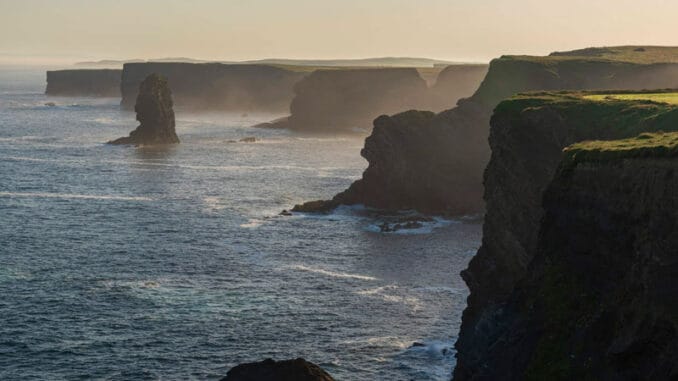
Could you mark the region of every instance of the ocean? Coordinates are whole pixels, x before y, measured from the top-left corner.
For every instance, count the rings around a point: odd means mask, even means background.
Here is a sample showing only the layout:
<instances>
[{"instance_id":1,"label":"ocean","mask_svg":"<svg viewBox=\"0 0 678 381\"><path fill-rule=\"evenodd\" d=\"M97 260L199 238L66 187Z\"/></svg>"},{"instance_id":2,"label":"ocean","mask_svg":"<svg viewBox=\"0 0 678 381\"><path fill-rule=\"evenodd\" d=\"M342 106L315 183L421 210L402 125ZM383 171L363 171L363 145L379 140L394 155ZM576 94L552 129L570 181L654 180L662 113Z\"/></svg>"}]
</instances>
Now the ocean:
<instances>
[{"instance_id":1,"label":"ocean","mask_svg":"<svg viewBox=\"0 0 678 381\"><path fill-rule=\"evenodd\" d=\"M359 156L363 137L305 136L281 130L252 129L248 126L277 117L269 115L176 112L179 145L162 148L109 147L105 142L126 135L137 126L134 113L119 110L119 99L46 97L44 70L0 69L0 380L64 380L87 379L134 380L217 380L237 363L302 357L323 367L338 380L449 380L454 364L454 345L468 291L459 275L480 245L482 226L478 218L438 219L417 230L381 234L377 226L391 218L360 207L343 207L328 215L278 216L279 212L303 201L329 198L358 179L368 163ZM258 138L256 143L229 142L250 136Z\"/></svg>"}]
</instances>

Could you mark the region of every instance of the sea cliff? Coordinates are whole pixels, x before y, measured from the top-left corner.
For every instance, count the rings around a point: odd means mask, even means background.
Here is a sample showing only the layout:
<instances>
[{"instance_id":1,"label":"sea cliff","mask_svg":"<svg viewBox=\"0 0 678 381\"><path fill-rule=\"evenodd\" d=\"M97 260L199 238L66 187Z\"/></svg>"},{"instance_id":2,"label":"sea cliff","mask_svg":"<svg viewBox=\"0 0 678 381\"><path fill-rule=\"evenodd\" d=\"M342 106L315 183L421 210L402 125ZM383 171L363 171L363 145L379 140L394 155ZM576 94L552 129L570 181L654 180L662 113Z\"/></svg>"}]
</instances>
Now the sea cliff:
<instances>
[{"instance_id":1,"label":"sea cliff","mask_svg":"<svg viewBox=\"0 0 678 381\"><path fill-rule=\"evenodd\" d=\"M128 63L123 66L121 88L122 96L121 105L122 109L130 109L134 106L140 82L151 73L157 73L167 78L174 95L176 107L180 109L230 111L239 112L260 112L286 114L293 96L293 86L308 73L301 71L295 71L267 65L244 65L238 64L149 62L147 63Z\"/></svg>"},{"instance_id":2,"label":"sea cliff","mask_svg":"<svg viewBox=\"0 0 678 381\"><path fill-rule=\"evenodd\" d=\"M452 107L459 99L472 95L487 70L487 65L451 65L441 70L408 68L353 68L317 70L301 81L295 87L295 96L291 104L289 118L273 123L265 125L266 127L287 128L298 131L327 133L360 132L365 133L370 131L373 120L381 115L401 112L412 109L439 111ZM423 76L429 77L437 72L435 83L430 88Z\"/></svg>"},{"instance_id":3,"label":"sea cliff","mask_svg":"<svg viewBox=\"0 0 678 381\"><path fill-rule=\"evenodd\" d=\"M47 84L45 94L52 96L86 96L109 97L120 97L120 92L121 70L114 70L102 69L100 70L69 70L47 71L46 76Z\"/></svg>"},{"instance_id":4,"label":"sea cliff","mask_svg":"<svg viewBox=\"0 0 678 381\"><path fill-rule=\"evenodd\" d=\"M515 97L500 104L492 117L489 142L493 153L485 172L485 200L487 205L482 246L462 275L470 289L467 308L464 313L459 338L456 345L458 362L455 371L455 380L491 379L499 374L489 368L502 369L492 353L504 344L512 322L507 314L514 304L524 302L527 296L516 296L528 288L532 294L538 294L543 286L536 284L521 289L523 282L536 282L536 259L546 250L565 250L539 232L550 228L549 238L560 230L560 241L568 240L570 232L559 225L546 226L542 197L556 174L566 177L572 175L561 162L564 148L577 142L594 139L612 140L632 137L644 132L678 130L678 106L642 99L642 94L635 100L619 100L583 93L542 93ZM614 159L610 168L600 168L599 176L587 170L589 163L581 167L581 179L588 178L595 183L580 182L583 188L590 186L588 197L598 197L602 202L606 194L615 199L608 205L618 205L620 215L629 212L623 203L634 205L634 194L642 189L626 189L617 176L636 176L634 188L655 186L648 173L634 173L632 168L642 168L645 164L619 163ZM577 271L587 277L594 274L601 275L612 259L592 256L590 265L599 267L595 271L579 262L579 268L558 269L558 278L574 276ZM546 211L565 217L571 209L580 208L582 213L595 204L558 205L556 197L549 196ZM588 233L571 220L562 222L570 225L573 234L588 234L589 239L597 234L592 228ZM602 230L609 215L596 217L590 213L588 225L599 223ZM582 238L580 249L595 255L597 247ZM520 326L522 330L514 333L535 336L540 332L538 326L533 332L529 326ZM577 310L569 311L561 310L564 319L578 319ZM512 373L509 379L523 379L526 373ZM640 227L630 225L619 225L631 233ZM574 188L562 192L572 192L571 197L581 197ZM607 187L599 196L595 196L596 187ZM550 344L569 348L564 341ZM611 168L623 168L622 172L614 173ZM647 156L659 156L657 149ZM631 265L634 260L631 255L626 265ZM520 348L511 348L515 353L522 352ZM580 153L579 158L587 157L586 153ZM530 356L527 352L516 356ZM584 358L578 357L577 361L585 362ZM555 328L559 323L549 323ZM531 362L534 358L520 360ZM656 190L666 195L665 190ZM588 287L581 283L582 290Z\"/></svg>"},{"instance_id":5,"label":"sea cliff","mask_svg":"<svg viewBox=\"0 0 678 381\"><path fill-rule=\"evenodd\" d=\"M482 173L490 158L490 149L486 142L489 136L489 122L493 110L501 100L519 92L549 89L553 90L616 89L642 90L648 88L665 88L678 87L678 50L671 48L656 48L648 47L642 52L636 47L617 47L600 52L560 53L544 57L520 56L505 56L492 61L487 75L472 97L458 101L458 106L429 118L427 123L415 123L406 128L408 114L395 115L391 117L403 133L394 133L385 139L386 129L376 127L365 142L384 142L385 146L369 147L370 151L380 151L389 152L388 159L397 161L399 157L410 157L418 166L395 165L390 167L395 171L411 168L428 167L427 173L438 176L443 175L448 181L433 179L424 179L423 184L440 184L441 188L423 188L412 199L412 193L396 188L382 189L382 185L389 182L389 178L419 178L415 172L402 173L370 169L374 166L383 168L382 155L372 162L368 157L368 168L356 185L361 192L348 191L355 196L335 199L341 203L379 207L372 195L391 193L403 195L403 199L389 202L394 206L408 205L415 209L429 213L452 214L481 213L483 209ZM433 150L419 149L419 156L414 156L408 143L421 141L419 134L425 134L427 142L435 142ZM428 197L439 198L442 194L446 201L437 203L442 207L432 211ZM297 210L312 211L312 205L322 205L321 210L327 210L328 203L300 206ZM447 157L445 161L437 160L441 152ZM391 143L396 135L400 143L396 144Z\"/></svg>"}]
</instances>

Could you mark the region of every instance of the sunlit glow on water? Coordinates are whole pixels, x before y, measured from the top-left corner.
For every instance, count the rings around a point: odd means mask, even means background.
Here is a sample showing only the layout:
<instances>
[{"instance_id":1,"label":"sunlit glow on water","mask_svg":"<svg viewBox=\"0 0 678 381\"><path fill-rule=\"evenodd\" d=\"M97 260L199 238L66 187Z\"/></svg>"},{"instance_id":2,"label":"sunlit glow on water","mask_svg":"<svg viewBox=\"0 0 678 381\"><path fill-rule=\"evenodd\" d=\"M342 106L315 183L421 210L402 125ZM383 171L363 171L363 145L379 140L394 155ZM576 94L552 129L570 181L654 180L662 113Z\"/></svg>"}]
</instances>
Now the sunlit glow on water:
<instances>
[{"instance_id":1,"label":"sunlit glow on water","mask_svg":"<svg viewBox=\"0 0 678 381\"><path fill-rule=\"evenodd\" d=\"M112 378L117 379L216 379L236 363L272 358L304 357L322 366L340 380L448 380L454 363L453 345L467 291L459 275L479 243L481 229L478 221L437 221L411 234L384 234L375 229L382 221L358 208L343 208L331 215L281 217L277 213L305 200L326 198L346 188L364 170L366 163L359 155L363 138L296 136L284 131L256 130L246 127L272 116L196 115L177 112L180 146L165 148L109 147L101 143L125 135L136 126L133 114L119 111L116 99L48 98L40 94L44 73L27 76L26 89L0 90L0 364L0 379ZM257 136L257 143L226 143L247 136ZM427 345L410 348L415 340Z\"/></svg>"}]
</instances>

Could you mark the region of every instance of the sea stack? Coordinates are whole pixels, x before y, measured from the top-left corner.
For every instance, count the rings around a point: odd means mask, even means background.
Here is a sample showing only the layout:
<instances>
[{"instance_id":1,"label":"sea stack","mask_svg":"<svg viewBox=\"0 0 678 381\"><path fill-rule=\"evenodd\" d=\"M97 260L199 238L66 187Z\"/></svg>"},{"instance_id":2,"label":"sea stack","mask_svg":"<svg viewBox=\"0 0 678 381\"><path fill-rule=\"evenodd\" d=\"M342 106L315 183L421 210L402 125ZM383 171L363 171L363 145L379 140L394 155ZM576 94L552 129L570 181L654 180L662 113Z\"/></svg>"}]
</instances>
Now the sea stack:
<instances>
[{"instance_id":1,"label":"sea stack","mask_svg":"<svg viewBox=\"0 0 678 381\"><path fill-rule=\"evenodd\" d=\"M149 75L140 85L135 107L136 117L140 124L129 136L110 141L109 144L129 144L142 145L171 144L180 143L175 131L175 118L171 91L165 78L155 73Z\"/></svg>"}]
</instances>

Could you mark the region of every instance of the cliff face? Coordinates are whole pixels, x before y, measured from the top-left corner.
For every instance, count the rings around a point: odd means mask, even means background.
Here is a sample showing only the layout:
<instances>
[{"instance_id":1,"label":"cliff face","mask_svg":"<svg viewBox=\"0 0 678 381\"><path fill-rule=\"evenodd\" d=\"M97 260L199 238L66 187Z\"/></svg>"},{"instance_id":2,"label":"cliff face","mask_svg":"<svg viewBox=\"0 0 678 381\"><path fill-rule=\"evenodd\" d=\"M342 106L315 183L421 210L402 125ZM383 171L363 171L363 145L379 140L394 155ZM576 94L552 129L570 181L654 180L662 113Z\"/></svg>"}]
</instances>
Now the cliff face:
<instances>
[{"instance_id":1,"label":"cliff face","mask_svg":"<svg viewBox=\"0 0 678 381\"><path fill-rule=\"evenodd\" d=\"M399 68L389 68L387 69L361 69L317 70L301 81L294 87L295 95L290 107L290 115L284 127L296 130L333 133L337 132L367 129L375 118L380 115L419 107L426 103L428 86L415 69Z\"/></svg>"},{"instance_id":2,"label":"cliff face","mask_svg":"<svg viewBox=\"0 0 678 381\"><path fill-rule=\"evenodd\" d=\"M389 153L370 161L362 179L349 189L347 198L339 195L330 203L315 203L297 209L307 211L324 211L341 203L391 207L409 205L424 212L453 214L480 213L483 209L482 188L482 172L489 160L490 150L486 143L489 135L489 123L492 111L499 101L518 92L548 89L639 89L678 87L678 51L657 49L646 51L653 56L641 59L634 56L644 54L639 52L619 54L619 61L608 58L574 56L520 57L507 56L492 61L487 74L480 87L471 98L461 100L456 108L442 112L425 123L414 123L409 127L403 127L408 122L399 115L393 116L391 125L397 126L404 133L396 132L402 142L434 141L432 150L420 149L415 153L405 144L392 144L393 138L383 139L384 129L375 129L372 136L366 140L371 146L368 151ZM397 157L407 157L421 168L429 168L423 173L443 177L447 180L415 177L430 187L423 187L417 192L411 192L405 187L412 187L412 182L396 184L390 179L406 177L401 173L403 165L383 166L386 157L391 161L398 161ZM403 195L403 199L380 202L376 199L387 195ZM435 199L443 195L447 200L436 202L442 209L434 209L427 198ZM441 184L444 188L439 189L429 186L433 184ZM639 60L643 63L623 61L631 59ZM384 184L393 184L391 188L381 188ZM385 142L383 147L374 146L379 142ZM445 161L438 159L438 155L445 155ZM414 176L413 171L406 176ZM380 167L373 171L372 166Z\"/></svg>"},{"instance_id":3,"label":"cliff face","mask_svg":"<svg viewBox=\"0 0 678 381\"><path fill-rule=\"evenodd\" d=\"M183 109L283 113L287 113L293 96L293 87L305 74L271 66L261 65L232 65L213 63L200 64L186 63L168 63L151 62L147 63L126 63L123 68L121 88L122 96L121 106L126 109L132 108L138 93L139 83L151 73L157 73L167 78L173 91L177 107Z\"/></svg>"},{"instance_id":4,"label":"cliff face","mask_svg":"<svg viewBox=\"0 0 678 381\"><path fill-rule=\"evenodd\" d=\"M367 131L372 125L373 120L381 115L395 113L413 109L440 111L451 107L462 97L470 96L477 87L487 69L487 65L452 65L442 70L438 75L434 85L430 89L418 69L411 68L388 68L317 70L301 81L295 86L295 96L290 107L290 117L283 121L268 126L304 131L335 133L333 132ZM438 70L428 70L434 73Z\"/></svg>"},{"instance_id":5,"label":"cliff face","mask_svg":"<svg viewBox=\"0 0 678 381\"><path fill-rule=\"evenodd\" d=\"M678 286L675 279L678 274L678 196L676 145L678 134L674 133L670 145L646 150L637 156L613 155L604 160L565 162L545 192L543 205L545 211L536 245L535 256L524 279L520 281L503 310L496 315L495 322L498 331L492 344L483 354L473 373L465 375L464 379L487 380L569 380L584 379L607 380L675 380L678 376Z\"/></svg>"},{"instance_id":6,"label":"cliff face","mask_svg":"<svg viewBox=\"0 0 678 381\"><path fill-rule=\"evenodd\" d=\"M140 125L126 137L120 138L108 143L111 144L141 144L145 145L158 144L169 144L180 143L175 131L175 118L173 107L172 95L166 79L156 74L151 74L140 84L135 109Z\"/></svg>"},{"instance_id":7,"label":"cliff face","mask_svg":"<svg viewBox=\"0 0 678 381\"><path fill-rule=\"evenodd\" d=\"M460 99L467 98L474 94L485 77L488 72L489 65L451 65L442 70L438 75L434 85L431 88L432 97L431 104L425 109L437 112L449 109L455 106Z\"/></svg>"},{"instance_id":8,"label":"cliff face","mask_svg":"<svg viewBox=\"0 0 678 381\"><path fill-rule=\"evenodd\" d=\"M59 96L87 96L116 97L120 96L120 92L121 70L60 70L58 71L47 71L47 85L45 93L48 95Z\"/></svg>"},{"instance_id":9,"label":"cliff face","mask_svg":"<svg viewBox=\"0 0 678 381\"><path fill-rule=\"evenodd\" d=\"M423 111L410 111L392 116L381 116L375 120L373 133L366 140L361 154L370 164L360 180L356 181L345 191L335 196L331 201L323 202L318 201L296 206L293 210L310 212L327 211L339 205L363 204L369 207L388 210L402 210L411 209L434 213L471 213L483 207L475 195L481 191L481 169L477 164L483 162L482 158L485 154L485 145L474 136L463 135L472 129L444 130L444 136L436 130L449 123L460 125L472 124L476 121L474 113L466 113L462 110L439 114ZM449 151L448 142L463 140L468 143L456 151ZM461 177L466 179L475 177L474 181L457 181ZM467 160L460 160L462 156Z\"/></svg>"},{"instance_id":10,"label":"cliff face","mask_svg":"<svg viewBox=\"0 0 678 381\"><path fill-rule=\"evenodd\" d=\"M643 131L676 130L678 126L678 107L641 101L597 101L587 100L576 94L543 94L514 98L499 104L492 119L489 142L492 150L492 156L485 172L485 197L487 209L482 246L462 275L471 291L463 318L457 345L458 357L455 380L473 379L482 372L488 351L496 342L503 328L499 318L518 282L526 276L528 266L534 257L539 241L538 231L543 214L541 203L543 193L556 172L564 147L579 141L593 139L611 140L634 136Z\"/></svg>"},{"instance_id":11,"label":"cliff face","mask_svg":"<svg viewBox=\"0 0 678 381\"><path fill-rule=\"evenodd\" d=\"M625 90L678 88L678 63L655 62L643 63L611 60L577 56L553 55L548 57L506 56L492 61L487 75L473 97L475 101L491 109L502 100L520 92L554 90Z\"/></svg>"}]
</instances>

